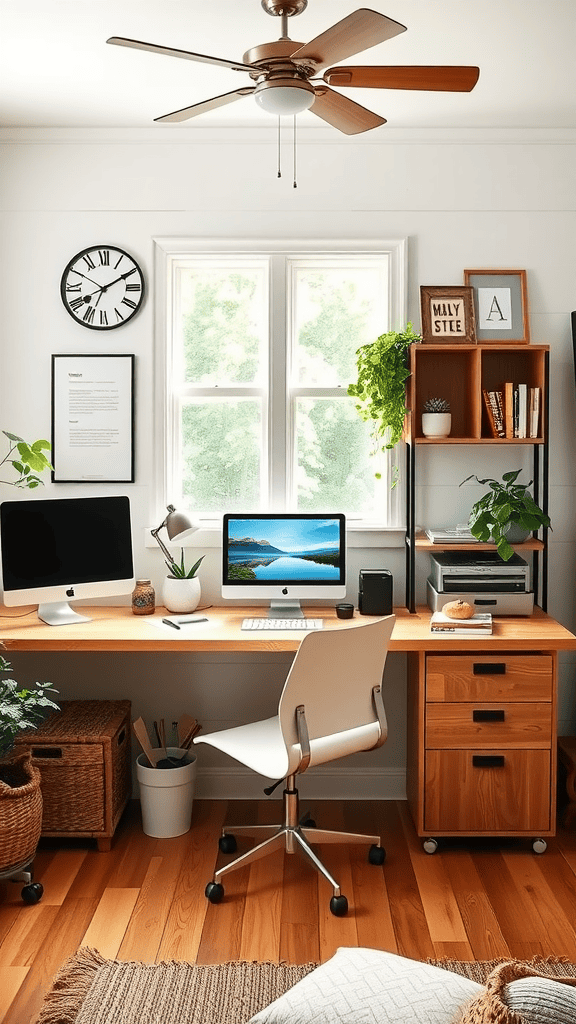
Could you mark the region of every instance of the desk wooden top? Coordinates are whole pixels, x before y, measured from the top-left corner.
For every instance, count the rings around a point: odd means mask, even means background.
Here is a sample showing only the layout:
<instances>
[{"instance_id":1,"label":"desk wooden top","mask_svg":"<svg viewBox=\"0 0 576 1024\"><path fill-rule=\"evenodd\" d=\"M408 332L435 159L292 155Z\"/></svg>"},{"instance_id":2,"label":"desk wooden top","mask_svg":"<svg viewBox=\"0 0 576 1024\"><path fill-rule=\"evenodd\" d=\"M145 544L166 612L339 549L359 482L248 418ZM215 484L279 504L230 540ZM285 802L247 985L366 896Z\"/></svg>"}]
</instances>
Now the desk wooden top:
<instances>
[{"instance_id":1,"label":"desk wooden top","mask_svg":"<svg viewBox=\"0 0 576 1024\"><path fill-rule=\"evenodd\" d=\"M135 616L129 607L83 607L78 604L78 611L91 617L92 621L70 625L48 626L37 619L36 609L25 615L19 610L0 607L0 651L8 655L12 651L168 651L225 652L295 652L304 634L290 631L251 633L240 629L244 616L266 615L265 608L243 607L210 607L190 614L171 617L184 619L206 616L209 621L181 627L179 632L161 624L162 617L170 613L158 608L153 616ZM537 608L531 617L498 617L494 619L492 636L470 639L463 637L432 636L429 629L430 609L421 606L413 615L404 608L395 609L396 620L389 651L407 651L518 650L576 650L576 636L551 617ZM361 615L356 611L352 620L338 620L333 608L305 608L307 615L324 618L324 629L354 628L370 621L370 617Z\"/></svg>"}]
</instances>

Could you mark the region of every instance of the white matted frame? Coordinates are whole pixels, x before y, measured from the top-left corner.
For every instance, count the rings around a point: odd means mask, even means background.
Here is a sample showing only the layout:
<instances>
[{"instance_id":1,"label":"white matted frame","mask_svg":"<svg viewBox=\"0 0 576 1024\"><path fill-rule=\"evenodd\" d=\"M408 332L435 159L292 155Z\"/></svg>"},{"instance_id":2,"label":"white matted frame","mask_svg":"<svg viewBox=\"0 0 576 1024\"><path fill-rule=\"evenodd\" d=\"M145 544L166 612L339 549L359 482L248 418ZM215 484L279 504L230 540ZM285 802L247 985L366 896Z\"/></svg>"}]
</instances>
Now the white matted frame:
<instances>
[{"instance_id":1,"label":"white matted frame","mask_svg":"<svg viewBox=\"0 0 576 1024\"><path fill-rule=\"evenodd\" d=\"M528 344L530 340L526 270L488 269L466 269L464 273L464 282L473 288L473 293L476 323L476 338L478 342L485 344L489 343Z\"/></svg>"},{"instance_id":2,"label":"white matted frame","mask_svg":"<svg viewBox=\"0 0 576 1024\"><path fill-rule=\"evenodd\" d=\"M134 482L134 372L135 358L133 354L54 354L52 358L52 481L57 482L89 483L102 482Z\"/></svg>"}]
</instances>

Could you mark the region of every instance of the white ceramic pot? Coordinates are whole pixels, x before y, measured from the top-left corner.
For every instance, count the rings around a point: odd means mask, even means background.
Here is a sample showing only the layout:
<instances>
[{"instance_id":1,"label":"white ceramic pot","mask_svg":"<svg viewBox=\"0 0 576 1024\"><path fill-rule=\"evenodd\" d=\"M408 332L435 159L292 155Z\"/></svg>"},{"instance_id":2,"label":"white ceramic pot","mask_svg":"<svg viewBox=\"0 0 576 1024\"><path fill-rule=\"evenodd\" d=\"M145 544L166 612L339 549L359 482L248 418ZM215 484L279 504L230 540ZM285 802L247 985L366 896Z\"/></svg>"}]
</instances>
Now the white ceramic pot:
<instances>
[{"instance_id":1,"label":"white ceramic pot","mask_svg":"<svg viewBox=\"0 0 576 1024\"><path fill-rule=\"evenodd\" d=\"M170 612L179 613L185 613L194 611L200 602L201 594L200 579L196 577L179 579L167 576L164 580L162 592L162 603Z\"/></svg>"},{"instance_id":2,"label":"white ceramic pot","mask_svg":"<svg viewBox=\"0 0 576 1024\"><path fill-rule=\"evenodd\" d=\"M432 438L442 438L446 437L450 434L451 426L451 412L429 412L422 414L422 432L424 436Z\"/></svg>"}]
</instances>

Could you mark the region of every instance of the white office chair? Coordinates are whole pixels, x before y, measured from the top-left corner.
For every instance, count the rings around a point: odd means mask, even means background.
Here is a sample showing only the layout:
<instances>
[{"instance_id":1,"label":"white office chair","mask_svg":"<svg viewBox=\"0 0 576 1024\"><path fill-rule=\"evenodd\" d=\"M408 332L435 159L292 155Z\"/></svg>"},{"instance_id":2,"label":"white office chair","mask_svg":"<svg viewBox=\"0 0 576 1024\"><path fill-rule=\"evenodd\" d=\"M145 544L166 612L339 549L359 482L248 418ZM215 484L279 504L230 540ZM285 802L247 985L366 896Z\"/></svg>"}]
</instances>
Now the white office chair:
<instances>
[{"instance_id":1,"label":"white office chair","mask_svg":"<svg viewBox=\"0 0 576 1024\"><path fill-rule=\"evenodd\" d=\"M309 768L358 752L380 747L388 735L382 693L382 678L394 615L341 629L311 632L305 635L296 654L281 695L277 717L197 737L194 743L206 743L223 751L263 776L286 782L284 792L283 825L236 826L233 830L224 829L218 845L223 853L236 852L236 834L263 840L235 860L217 870L204 893L212 903L219 903L224 893L220 879L228 872L257 860L283 846L287 853L303 852L334 888L329 910L338 917L347 913L348 903L337 883L313 851L309 843L372 843L368 858L372 864L382 864L386 856L379 837L321 830L307 817L300 822L298 792L294 779Z\"/></svg>"}]
</instances>

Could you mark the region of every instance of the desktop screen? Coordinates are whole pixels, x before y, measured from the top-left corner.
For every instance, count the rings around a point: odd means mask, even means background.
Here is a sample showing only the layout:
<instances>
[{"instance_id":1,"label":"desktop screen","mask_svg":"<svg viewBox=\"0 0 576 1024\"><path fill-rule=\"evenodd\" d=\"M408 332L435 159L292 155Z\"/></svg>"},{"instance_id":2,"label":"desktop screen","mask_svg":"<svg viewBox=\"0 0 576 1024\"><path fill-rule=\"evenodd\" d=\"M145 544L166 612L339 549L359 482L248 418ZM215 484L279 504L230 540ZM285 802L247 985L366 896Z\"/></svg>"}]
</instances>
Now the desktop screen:
<instances>
[{"instance_id":1,"label":"desktop screen","mask_svg":"<svg viewBox=\"0 0 576 1024\"><path fill-rule=\"evenodd\" d=\"M340 514L228 514L223 517L223 559L222 592L224 597L252 597L278 599L322 598L339 599L345 596L346 564L345 517Z\"/></svg>"}]
</instances>

